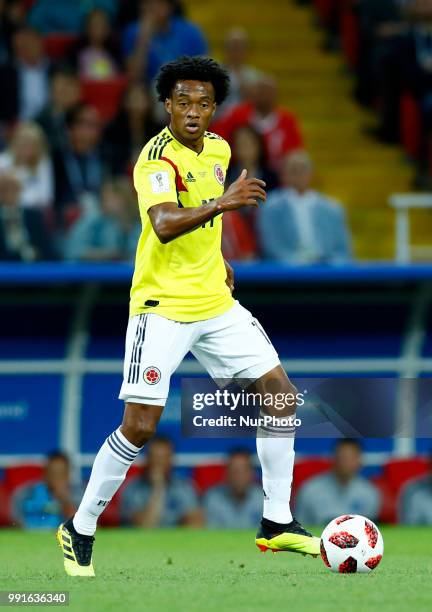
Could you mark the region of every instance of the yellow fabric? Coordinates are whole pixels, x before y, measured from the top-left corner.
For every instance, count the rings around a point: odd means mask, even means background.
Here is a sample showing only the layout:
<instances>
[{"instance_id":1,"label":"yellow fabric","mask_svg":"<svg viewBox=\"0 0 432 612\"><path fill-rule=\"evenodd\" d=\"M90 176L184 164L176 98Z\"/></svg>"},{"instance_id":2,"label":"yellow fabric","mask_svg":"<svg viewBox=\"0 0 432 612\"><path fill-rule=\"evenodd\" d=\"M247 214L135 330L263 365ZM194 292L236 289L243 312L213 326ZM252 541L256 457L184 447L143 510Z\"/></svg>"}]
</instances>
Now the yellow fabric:
<instances>
[{"instance_id":1,"label":"yellow fabric","mask_svg":"<svg viewBox=\"0 0 432 612\"><path fill-rule=\"evenodd\" d=\"M205 134L203 151L198 154L178 142L167 127L147 143L140 155L134 169L134 184L137 192L142 225L142 232L138 243L131 291L130 316L142 313L153 312L177 321L188 322L212 318L225 312L233 305L234 301L225 282L226 272L221 250L222 214L201 227L166 244L161 243L153 230L148 213L149 207L166 202L175 202L181 207L196 207L221 196L224 191L223 181L230 160L230 147L224 139L209 132ZM149 300L159 305L144 305Z\"/></svg>"}]
</instances>

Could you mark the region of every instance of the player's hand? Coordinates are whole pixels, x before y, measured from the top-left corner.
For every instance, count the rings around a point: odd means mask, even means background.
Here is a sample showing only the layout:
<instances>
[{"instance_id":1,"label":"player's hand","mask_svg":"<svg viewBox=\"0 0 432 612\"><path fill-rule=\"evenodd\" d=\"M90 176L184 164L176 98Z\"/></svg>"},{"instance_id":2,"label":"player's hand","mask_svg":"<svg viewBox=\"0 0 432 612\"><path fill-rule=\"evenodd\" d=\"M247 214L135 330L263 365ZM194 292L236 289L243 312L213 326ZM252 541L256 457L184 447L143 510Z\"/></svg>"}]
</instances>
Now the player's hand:
<instances>
[{"instance_id":1,"label":"player's hand","mask_svg":"<svg viewBox=\"0 0 432 612\"><path fill-rule=\"evenodd\" d=\"M224 260L227 275L226 277L226 281L225 281L231 292L232 294L234 290L234 270L226 260Z\"/></svg>"},{"instance_id":2,"label":"player's hand","mask_svg":"<svg viewBox=\"0 0 432 612\"><path fill-rule=\"evenodd\" d=\"M236 210L244 206L251 206L258 207L258 200L265 201L266 199L266 194L265 189L266 183L260 179L254 178L247 178L247 170L244 169L237 180L231 184L223 196L219 200L223 207L224 211Z\"/></svg>"}]
</instances>

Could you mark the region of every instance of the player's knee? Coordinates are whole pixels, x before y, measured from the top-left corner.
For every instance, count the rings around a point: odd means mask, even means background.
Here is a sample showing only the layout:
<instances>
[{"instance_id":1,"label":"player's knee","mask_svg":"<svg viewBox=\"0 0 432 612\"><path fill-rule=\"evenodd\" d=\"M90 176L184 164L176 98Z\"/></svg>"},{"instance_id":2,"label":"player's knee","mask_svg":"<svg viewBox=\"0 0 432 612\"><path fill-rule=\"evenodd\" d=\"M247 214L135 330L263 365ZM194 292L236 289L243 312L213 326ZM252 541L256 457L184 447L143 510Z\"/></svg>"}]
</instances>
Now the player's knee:
<instances>
[{"instance_id":1,"label":"player's knee","mask_svg":"<svg viewBox=\"0 0 432 612\"><path fill-rule=\"evenodd\" d=\"M155 435L159 418L159 414L155 414L149 406L127 403L121 429L123 434L134 444L140 447L145 444Z\"/></svg>"}]
</instances>

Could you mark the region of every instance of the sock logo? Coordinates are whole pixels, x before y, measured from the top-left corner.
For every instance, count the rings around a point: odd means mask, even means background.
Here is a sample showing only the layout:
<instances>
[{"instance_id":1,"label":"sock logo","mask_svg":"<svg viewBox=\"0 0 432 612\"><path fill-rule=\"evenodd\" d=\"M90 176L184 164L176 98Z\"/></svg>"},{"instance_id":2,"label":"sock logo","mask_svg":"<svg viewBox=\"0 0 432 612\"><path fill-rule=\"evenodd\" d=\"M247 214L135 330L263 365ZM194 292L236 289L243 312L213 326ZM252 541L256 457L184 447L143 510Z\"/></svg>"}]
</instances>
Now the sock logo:
<instances>
[{"instance_id":1,"label":"sock logo","mask_svg":"<svg viewBox=\"0 0 432 612\"><path fill-rule=\"evenodd\" d=\"M97 504L97 506L102 506L104 507L108 505L109 501L110 500L104 500L100 499Z\"/></svg>"},{"instance_id":2,"label":"sock logo","mask_svg":"<svg viewBox=\"0 0 432 612\"><path fill-rule=\"evenodd\" d=\"M264 500L269 500L269 498L266 493L264 489L263 488L263 492Z\"/></svg>"}]
</instances>

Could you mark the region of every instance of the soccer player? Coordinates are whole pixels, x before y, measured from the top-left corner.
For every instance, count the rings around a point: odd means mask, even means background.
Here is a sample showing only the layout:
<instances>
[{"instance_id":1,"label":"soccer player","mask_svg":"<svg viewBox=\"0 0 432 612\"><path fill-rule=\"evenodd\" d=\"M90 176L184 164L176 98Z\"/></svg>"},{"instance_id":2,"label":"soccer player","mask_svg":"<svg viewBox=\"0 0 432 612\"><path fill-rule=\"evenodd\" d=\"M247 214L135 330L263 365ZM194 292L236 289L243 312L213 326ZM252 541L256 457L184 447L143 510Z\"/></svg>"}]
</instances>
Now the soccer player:
<instances>
[{"instance_id":1,"label":"soccer player","mask_svg":"<svg viewBox=\"0 0 432 612\"><path fill-rule=\"evenodd\" d=\"M190 350L214 379L237 378L253 381L253 392L268 393L270 388L286 394L297 393L280 364L277 353L257 320L231 296L234 286L233 271L221 254L222 214L248 206L255 206L266 199L265 183L242 172L236 181L224 192L224 182L230 158L230 147L224 139L206 130L217 108L228 94L229 76L213 59L201 57L184 57L162 66L157 81L157 91L170 117L170 123L144 147L134 169L134 183L137 191L142 224L131 291L130 317L127 331L123 382L119 397L126 402L122 425L107 438L96 456L87 488L75 516L60 526L57 536L63 551L65 570L70 575L93 576L92 547L98 518L122 483L130 466L143 446L154 434L168 396L170 377ZM290 512L290 498L294 457L294 427L282 435L276 425L257 433L257 450L262 469L264 496L263 516L255 542L261 550L290 551L319 555L319 539L303 529Z\"/></svg>"}]
</instances>

